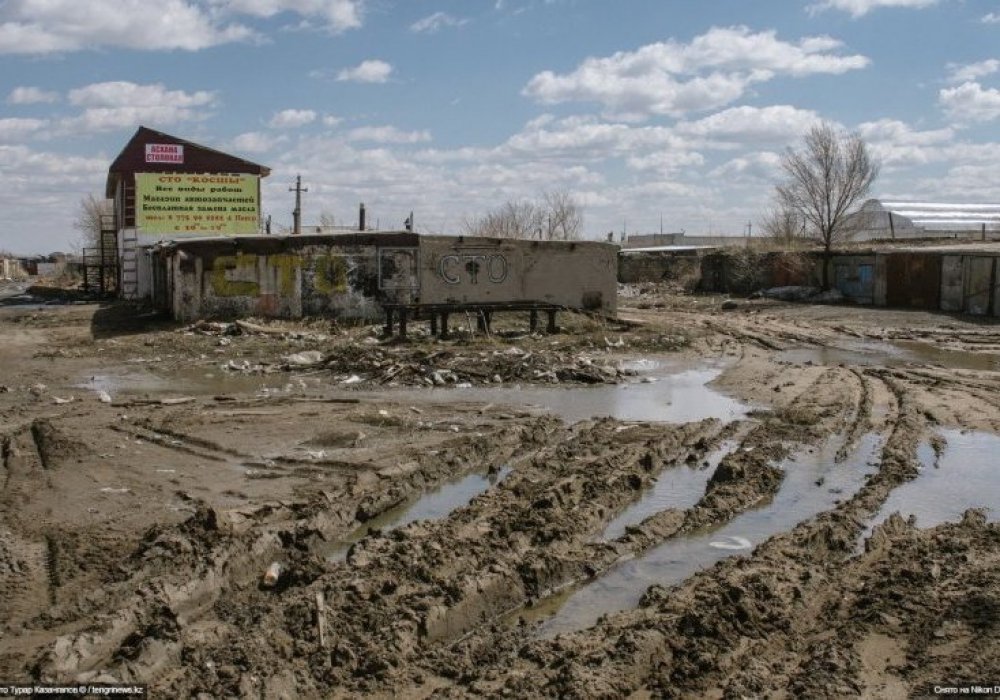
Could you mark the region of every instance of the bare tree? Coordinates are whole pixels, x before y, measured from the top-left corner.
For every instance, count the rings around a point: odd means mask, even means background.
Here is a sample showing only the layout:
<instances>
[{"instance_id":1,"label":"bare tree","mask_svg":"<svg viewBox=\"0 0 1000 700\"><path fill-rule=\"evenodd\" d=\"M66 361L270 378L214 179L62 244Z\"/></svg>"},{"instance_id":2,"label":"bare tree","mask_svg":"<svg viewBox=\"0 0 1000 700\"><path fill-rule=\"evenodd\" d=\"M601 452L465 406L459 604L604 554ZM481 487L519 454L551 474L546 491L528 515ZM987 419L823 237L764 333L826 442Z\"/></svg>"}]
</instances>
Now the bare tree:
<instances>
[{"instance_id":1,"label":"bare tree","mask_svg":"<svg viewBox=\"0 0 1000 700\"><path fill-rule=\"evenodd\" d=\"M803 147L799 150L789 148L781 160L787 179L776 187L777 195L781 207L799 216L823 246L822 284L824 289L829 287L828 261L833 247L846 239L850 232L845 220L853 208L864 201L879 172L879 163L870 154L866 144L859 134L842 134L832 125L825 122L812 128L805 138Z\"/></svg>"},{"instance_id":2,"label":"bare tree","mask_svg":"<svg viewBox=\"0 0 1000 700\"><path fill-rule=\"evenodd\" d=\"M544 214L536 204L527 200L520 201L509 201L497 208L489 211L480 218L466 221L464 225L467 235L507 239L542 238Z\"/></svg>"},{"instance_id":3,"label":"bare tree","mask_svg":"<svg viewBox=\"0 0 1000 700\"><path fill-rule=\"evenodd\" d=\"M550 240L574 240L580 238L583 220L582 209L578 202L567 192L563 191L545 192L543 198L546 214L546 231Z\"/></svg>"},{"instance_id":4,"label":"bare tree","mask_svg":"<svg viewBox=\"0 0 1000 700\"><path fill-rule=\"evenodd\" d=\"M527 200L509 201L478 218L464 221L464 228L467 235L509 239L571 240L579 238L582 226L582 208L567 192L548 192L539 203Z\"/></svg>"},{"instance_id":5,"label":"bare tree","mask_svg":"<svg viewBox=\"0 0 1000 700\"><path fill-rule=\"evenodd\" d=\"M73 224L74 228L80 232L79 242L81 247L94 248L99 248L101 244L102 218L112 214L113 208L112 200L95 197L92 193L80 200L78 212Z\"/></svg>"},{"instance_id":6,"label":"bare tree","mask_svg":"<svg viewBox=\"0 0 1000 700\"><path fill-rule=\"evenodd\" d=\"M766 236L771 239L772 243L784 248L793 248L803 240L805 235L805 223L801 216L796 212L779 204L769 208L763 212L761 219L760 226Z\"/></svg>"},{"instance_id":7,"label":"bare tree","mask_svg":"<svg viewBox=\"0 0 1000 700\"><path fill-rule=\"evenodd\" d=\"M320 226L323 228L335 228L335 218L332 212L325 209L321 211L319 219Z\"/></svg>"}]
</instances>

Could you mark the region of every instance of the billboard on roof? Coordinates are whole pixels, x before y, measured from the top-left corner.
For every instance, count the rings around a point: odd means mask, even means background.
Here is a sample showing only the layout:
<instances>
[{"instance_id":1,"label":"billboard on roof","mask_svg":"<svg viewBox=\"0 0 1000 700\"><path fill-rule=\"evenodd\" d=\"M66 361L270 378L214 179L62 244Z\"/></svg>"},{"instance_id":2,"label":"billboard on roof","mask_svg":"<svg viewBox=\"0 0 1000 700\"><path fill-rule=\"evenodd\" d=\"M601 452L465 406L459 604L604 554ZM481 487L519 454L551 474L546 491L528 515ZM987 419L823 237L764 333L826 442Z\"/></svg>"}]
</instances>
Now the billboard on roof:
<instances>
[{"instance_id":1,"label":"billboard on roof","mask_svg":"<svg viewBox=\"0 0 1000 700\"><path fill-rule=\"evenodd\" d=\"M229 235L254 234L258 232L260 213L258 175L242 174L136 173L136 224L140 236L173 237L184 235Z\"/></svg>"}]
</instances>

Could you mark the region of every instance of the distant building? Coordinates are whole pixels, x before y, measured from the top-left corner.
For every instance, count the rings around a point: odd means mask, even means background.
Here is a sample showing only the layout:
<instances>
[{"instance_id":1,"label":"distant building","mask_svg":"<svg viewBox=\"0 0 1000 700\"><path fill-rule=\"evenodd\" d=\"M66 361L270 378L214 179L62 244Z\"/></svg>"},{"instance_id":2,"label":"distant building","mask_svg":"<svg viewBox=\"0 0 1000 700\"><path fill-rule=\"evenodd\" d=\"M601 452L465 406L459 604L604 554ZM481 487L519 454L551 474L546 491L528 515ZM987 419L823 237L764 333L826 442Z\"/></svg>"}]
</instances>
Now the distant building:
<instances>
[{"instance_id":1,"label":"distant building","mask_svg":"<svg viewBox=\"0 0 1000 700\"><path fill-rule=\"evenodd\" d=\"M105 196L113 201L113 227L108 231L118 252L118 291L124 298L144 298L150 296L152 288L151 247L162 241L202 237L257 235L260 231L260 179L270 174L270 169L265 166L155 130L140 126L109 167Z\"/></svg>"},{"instance_id":2,"label":"distant building","mask_svg":"<svg viewBox=\"0 0 1000 700\"><path fill-rule=\"evenodd\" d=\"M5 280L19 280L26 277L27 273L19 259L11 256L0 255L0 279Z\"/></svg>"},{"instance_id":3,"label":"distant building","mask_svg":"<svg viewBox=\"0 0 1000 700\"><path fill-rule=\"evenodd\" d=\"M688 235L683 232L673 233L629 234L622 244L623 249L674 247L678 249L684 248L746 246L750 238L738 236Z\"/></svg>"},{"instance_id":4,"label":"distant building","mask_svg":"<svg viewBox=\"0 0 1000 700\"><path fill-rule=\"evenodd\" d=\"M1000 239L1000 204L968 204L916 202L870 199L847 222L852 233L851 240L856 241L887 240L904 240L930 238L989 240Z\"/></svg>"}]
</instances>

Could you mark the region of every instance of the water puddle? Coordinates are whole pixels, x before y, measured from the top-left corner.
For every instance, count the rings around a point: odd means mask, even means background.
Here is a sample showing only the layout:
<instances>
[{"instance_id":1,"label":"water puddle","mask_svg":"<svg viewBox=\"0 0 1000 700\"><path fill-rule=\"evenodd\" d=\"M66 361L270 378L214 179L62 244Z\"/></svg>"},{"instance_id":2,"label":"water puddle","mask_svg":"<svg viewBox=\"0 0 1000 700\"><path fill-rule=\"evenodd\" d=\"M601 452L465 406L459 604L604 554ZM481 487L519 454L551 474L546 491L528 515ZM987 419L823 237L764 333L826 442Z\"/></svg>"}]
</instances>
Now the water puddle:
<instances>
[{"instance_id":1,"label":"water puddle","mask_svg":"<svg viewBox=\"0 0 1000 700\"><path fill-rule=\"evenodd\" d=\"M894 489L861 538L861 547L876 525L883 523L892 513L898 512L904 517L915 516L917 525L922 528L929 528L945 522L960 520L963 513L969 508L983 508L991 521L1000 518L1000 488L997 481L1000 476L1000 461L996 458L1000 451L1000 436L987 433L944 430L939 433L948 442L938 460L929 443L922 444L917 452L922 471L918 477Z\"/></svg>"},{"instance_id":2,"label":"water puddle","mask_svg":"<svg viewBox=\"0 0 1000 700\"><path fill-rule=\"evenodd\" d=\"M976 353L945 348L918 341L901 340L892 342L872 341L841 342L834 346L795 348L779 352L776 359L802 364L808 362L824 365L882 366L893 367L915 364L933 364L955 369L990 371L1000 370L1000 355L989 353Z\"/></svg>"},{"instance_id":3,"label":"water puddle","mask_svg":"<svg viewBox=\"0 0 1000 700\"><path fill-rule=\"evenodd\" d=\"M119 395L160 395L165 394L214 395L234 393L255 393L297 390L305 388L305 380L280 373L261 375L226 372L218 367L176 368L168 377L161 376L151 371L139 368L92 375L85 380L74 384L72 388L79 388L106 393L113 398Z\"/></svg>"},{"instance_id":4,"label":"water puddle","mask_svg":"<svg viewBox=\"0 0 1000 700\"><path fill-rule=\"evenodd\" d=\"M727 442L709 456L705 464L689 466L681 464L661 470L653 487L642 497L610 522L598 539L602 541L612 540L624 535L629 526L637 525L653 514L669 509L685 509L695 505L704 493L707 482L723 457L736 447L737 443Z\"/></svg>"},{"instance_id":5,"label":"water puddle","mask_svg":"<svg viewBox=\"0 0 1000 700\"><path fill-rule=\"evenodd\" d=\"M785 476L780 491L771 501L736 517L726 524L667 541L639 558L625 562L585 586L547 600L543 604L519 613L526 621L544 620L538 632L540 636L551 637L561 633L580 630L593 625L603 615L635 607L648 587L654 584L669 586L677 584L699 571L727 557L749 554L753 548L775 534L791 530L797 524L833 507L841 500L849 498L862 484L866 474L874 473L881 441L878 435L870 434L864 437L848 459L840 463L834 461L840 442L832 439L812 452L798 454L784 463Z\"/></svg>"},{"instance_id":6,"label":"water puddle","mask_svg":"<svg viewBox=\"0 0 1000 700\"><path fill-rule=\"evenodd\" d=\"M399 505L375 517L350 533L342 540L333 543L325 552L328 561L336 562L343 561L351 546L375 530L389 530L401 527L420 520L440 520L445 518L456 509L466 506L477 496L503 481L512 471L511 467L505 466L493 474L474 473L443 484L409 501Z\"/></svg>"},{"instance_id":7,"label":"water puddle","mask_svg":"<svg viewBox=\"0 0 1000 700\"><path fill-rule=\"evenodd\" d=\"M632 361L628 366L640 375L639 381L623 384L580 387L541 387L535 386L451 388L389 390L392 396L415 398L443 403L460 402L477 402L542 408L570 423L598 417L611 417L624 421L684 423L710 418L717 418L727 422L744 417L753 407L724 394L709 386L726 368L721 361L696 363L649 358Z\"/></svg>"}]
</instances>

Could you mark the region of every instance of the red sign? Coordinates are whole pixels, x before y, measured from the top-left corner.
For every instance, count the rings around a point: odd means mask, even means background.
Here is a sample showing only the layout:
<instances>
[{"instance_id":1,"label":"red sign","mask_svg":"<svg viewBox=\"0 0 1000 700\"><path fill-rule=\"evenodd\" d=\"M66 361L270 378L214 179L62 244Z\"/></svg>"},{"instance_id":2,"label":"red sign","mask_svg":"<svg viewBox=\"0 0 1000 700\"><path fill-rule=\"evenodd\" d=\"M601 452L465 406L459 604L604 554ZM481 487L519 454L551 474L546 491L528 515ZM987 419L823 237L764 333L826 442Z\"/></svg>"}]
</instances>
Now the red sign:
<instances>
[{"instance_id":1,"label":"red sign","mask_svg":"<svg viewBox=\"0 0 1000 700\"><path fill-rule=\"evenodd\" d=\"M177 144L145 144L145 163L164 163L183 164L184 160L184 149L183 145Z\"/></svg>"}]
</instances>

